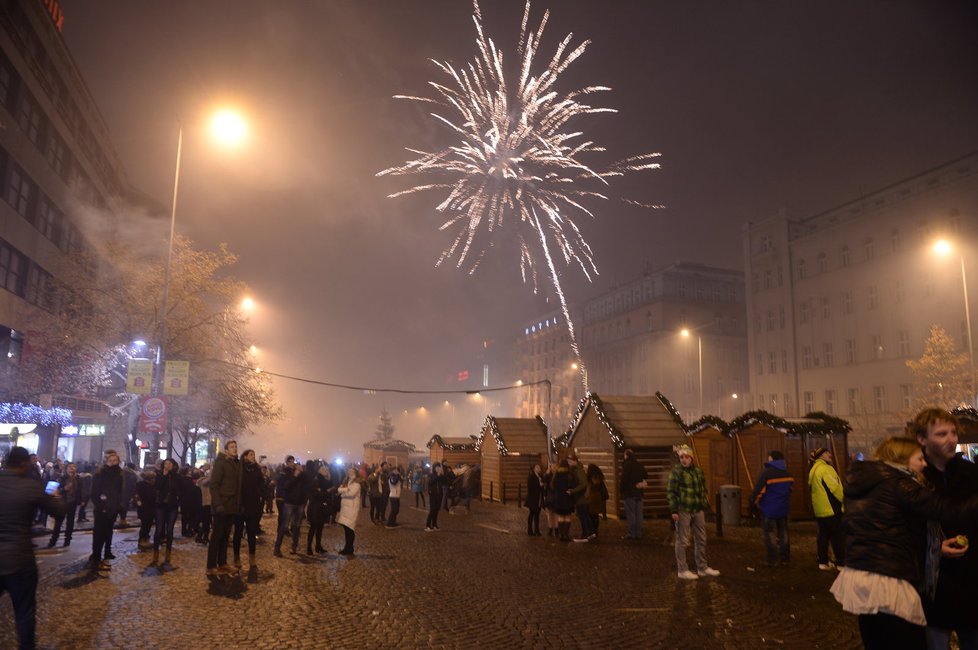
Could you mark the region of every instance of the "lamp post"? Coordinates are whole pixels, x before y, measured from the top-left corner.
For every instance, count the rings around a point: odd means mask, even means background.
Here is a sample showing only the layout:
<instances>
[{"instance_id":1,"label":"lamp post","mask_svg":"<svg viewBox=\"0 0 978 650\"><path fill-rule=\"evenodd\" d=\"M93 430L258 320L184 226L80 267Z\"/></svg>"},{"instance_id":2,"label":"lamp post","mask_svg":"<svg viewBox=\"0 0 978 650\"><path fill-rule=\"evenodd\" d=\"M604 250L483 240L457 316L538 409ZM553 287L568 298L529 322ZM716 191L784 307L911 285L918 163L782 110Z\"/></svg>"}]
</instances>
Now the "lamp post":
<instances>
[{"instance_id":1,"label":"lamp post","mask_svg":"<svg viewBox=\"0 0 978 650\"><path fill-rule=\"evenodd\" d=\"M970 310L968 294L965 262L963 253L959 252L959 256L963 293L963 302L964 306L971 375L972 388L975 392L973 399L972 406L978 406L978 381L976 377L975 357L970 314ZM949 241L941 239L936 242L933 247L933 251L940 256L947 256L953 254L953 246Z\"/></svg>"},{"instance_id":2,"label":"lamp post","mask_svg":"<svg viewBox=\"0 0 978 650\"><path fill-rule=\"evenodd\" d=\"M698 370L699 405L699 415L702 416L704 407L703 396L703 376L702 339L701 335L697 334ZM689 338L691 335L690 329L683 328L680 333L685 338Z\"/></svg>"}]
</instances>

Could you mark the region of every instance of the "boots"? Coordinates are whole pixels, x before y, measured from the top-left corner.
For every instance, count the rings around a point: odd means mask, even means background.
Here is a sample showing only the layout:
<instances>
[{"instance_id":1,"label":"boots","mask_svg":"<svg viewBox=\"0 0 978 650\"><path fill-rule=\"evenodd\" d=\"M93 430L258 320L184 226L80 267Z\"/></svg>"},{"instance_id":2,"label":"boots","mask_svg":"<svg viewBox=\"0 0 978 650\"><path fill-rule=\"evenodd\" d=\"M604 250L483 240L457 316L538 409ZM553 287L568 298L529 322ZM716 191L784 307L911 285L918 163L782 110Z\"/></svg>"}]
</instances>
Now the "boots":
<instances>
[{"instance_id":1,"label":"boots","mask_svg":"<svg viewBox=\"0 0 978 650\"><path fill-rule=\"evenodd\" d=\"M165 552L163 567L168 569L172 567L170 560L171 560L171 549L167 548Z\"/></svg>"},{"instance_id":2,"label":"boots","mask_svg":"<svg viewBox=\"0 0 978 650\"><path fill-rule=\"evenodd\" d=\"M151 562L149 566L154 567L158 565L159 559L159 551L158 549L154 549L153 553L153 557Z\"/></svg>"}]
</instances>

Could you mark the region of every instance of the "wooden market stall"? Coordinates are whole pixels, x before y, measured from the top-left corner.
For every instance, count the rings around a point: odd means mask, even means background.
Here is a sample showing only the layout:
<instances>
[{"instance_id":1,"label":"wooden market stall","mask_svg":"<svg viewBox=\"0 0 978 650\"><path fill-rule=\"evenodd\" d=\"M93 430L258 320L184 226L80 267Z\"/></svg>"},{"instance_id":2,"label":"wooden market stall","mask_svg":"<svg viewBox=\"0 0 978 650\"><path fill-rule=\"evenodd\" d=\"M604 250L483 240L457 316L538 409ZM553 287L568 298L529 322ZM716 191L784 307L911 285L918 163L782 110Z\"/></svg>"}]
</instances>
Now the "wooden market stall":
<instances>
[{"instance_id":1,"label":"wooden market stall","mask_svg":"<svg viewBox=\"0 0 978 650\"><path fill-rule=\"evenodd\" d=\"M643 515L652 516L669 514L664 490L674 463L673 446L686 442L687 437L681 420L661 394L654 396L614 396L603 398L591 392L581 402L570 427L555 443L561 458L574 449L583 465L595 464L603 471L609 493L608 516L624 517L623 503L619 493L620 476L624 449L634 449L636 460L644 466L648 475L649 488L645 490Z\"/></svg>"},{"instance_id":2,"label":"wooden market stall","mask_svg":"<svg viewBox=\"0 0 978 650\"><path fill-rule=\"evenodd\" d=\"M461 464L470 465L477 465L480 461L480 454L476 446L477 437L473 436L465 437L443 437L435 433L427 443L431 463L447 463L450 467L455 467Z\"/></svg>"},{"instance_id":3,"label":"wooden market stall","mask_svg":"<svg viewBox=\"0 0 978 650\"><path fill-rule=\"evenodd\" d=\"M727 431L729 425L718 418L707 416L688 426L689 445L693 448L697 462L703 470L706 478L708 495L715 507L720 485L735 484L735 473L736 450L734 436Z\"/></svg>"},{"instance_id":4,"label":"wooden market stall","mask_svg":"<svg viewBox=\"0 0 978 650\"><path fill-rule=\"evenodd\" d=\"M481 466L481 492L483 500L504 502L515 501L526 492L526 480L534 465L539 462L545 468L547 461L549 438L546 426L541 418L499 418L488 415L479 436L476 441L476 448L480 455L478 462Z\"/></svg>"},{"instance_id":5,"label":"wooden market stall","mask_svg":"<svg viewBox=\"0 0 978 650\"><path fill-rule=\"evenodd\" d=\"M416 451L415 445L398 439L382 440L377 439L363 444L363 462L369 466L378 465L385 461L392 466L399 466L406 470L410 465L410 458Z\"/></svg>"},{"instance_id":6,"label":"wooden market stall","mask_svg":"<svg viewBox=\"0 0 978 650\"><path fill-rule=\"evenodd\" d=\"M780 418L764 411L753 411L738 417L731 422L727 432L735 438L734 483L740 485L742 514L748 514L749 499L754 482L761 471L770 451L779 450L784 453L788 472L794 479L794 488L791 495L789 518L794 519L812 519L813 515L807 479L810 467L809 454L821 446L833 452L835 469L843 479L848 468L848 433L851 428L845 420L822 414L811 414L806 418Z\"/></svg>"}]
</instances>

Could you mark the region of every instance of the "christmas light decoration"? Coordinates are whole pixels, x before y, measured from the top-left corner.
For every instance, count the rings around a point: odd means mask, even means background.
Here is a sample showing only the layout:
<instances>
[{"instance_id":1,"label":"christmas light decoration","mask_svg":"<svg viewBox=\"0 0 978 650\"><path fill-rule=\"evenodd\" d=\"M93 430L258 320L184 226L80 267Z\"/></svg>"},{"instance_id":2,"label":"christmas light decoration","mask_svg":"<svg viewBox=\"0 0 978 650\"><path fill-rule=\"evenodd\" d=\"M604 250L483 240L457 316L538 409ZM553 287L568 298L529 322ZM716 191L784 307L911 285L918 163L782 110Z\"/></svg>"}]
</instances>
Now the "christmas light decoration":
<instances>
[{"instance_id":1,"label":"christmas light decoration","mask_svg":"<svg viewBox=\"0 0 978 650\"><path fill-rule=\"evenodd\" d=\"M589 391L579 403L571 424L564 434L555 439L555 445L568 446L573 433L578 427L588 407L592 408L598 419L606 428L616 449L624 449L625 443L622 434L606 414L603 403L597 394Z\"/></svg>"},{"instance_id":2,"label":"christmas light decoration","mask_svg":"<svg viewBox=\"0 0 978 650\"><path fill-rule=\"evenodd\" d=\"M477 439L474 435L469 437L471 441L468 443L447 443L443 437L435 433L426 445L429 450L436 441L445 451L468 451L477 450Z\"/></svg>"},{"instance_id":3,"label":"christmas light decoration","mask_svg":"<svg viewBox=\"0 0 978 650\"><path fill-rule=\"evenodd\" d=\"M58 407L46 409L36 405L20 403L0 402L0 423L16 424L20 423L47 426L57 425L66 426L72 424L72 410Z\"/></svg>"}]
</instances>

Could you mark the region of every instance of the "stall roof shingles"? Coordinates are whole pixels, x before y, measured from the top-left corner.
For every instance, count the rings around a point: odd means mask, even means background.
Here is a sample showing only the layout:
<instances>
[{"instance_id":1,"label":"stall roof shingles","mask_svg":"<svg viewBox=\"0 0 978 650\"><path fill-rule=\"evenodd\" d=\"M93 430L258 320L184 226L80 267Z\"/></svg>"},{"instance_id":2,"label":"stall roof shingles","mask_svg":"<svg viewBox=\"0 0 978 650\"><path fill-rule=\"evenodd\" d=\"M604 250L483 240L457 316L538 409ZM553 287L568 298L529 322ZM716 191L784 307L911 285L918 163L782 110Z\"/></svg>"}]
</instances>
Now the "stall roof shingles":
<instances>
[{"instance_id":1,"label":"stall roof shingles","mask_svg":"<svg viewBox=\"0 0 978 650\"><path fill-rule=\"evenodd\" d=\"M509 453L532 454L547 454L547 432L538 419L534 418L502 418L489 416L495 423L502 441ZM489 442L487 438L492 439L491 444L495 447L499 447L490 429L489 417L481 431L481 445Z\"/></svg>"},{"instance_id":2,"label":"stall roof shingles","mask_svg":"<svg viewBox=\"0 0 978 650\"><path fill-rule=\"evenodd\" d=\"M606 417L618 430L626 445L640 447L669 446L682 442L686 434L658 398L654 396L615 396L599 397ZM570 441L572 445L573 435L587 414L594 407L591 401L573 426Z\"/></svg>"}]
</instances>

